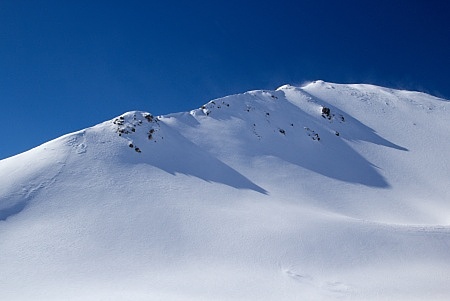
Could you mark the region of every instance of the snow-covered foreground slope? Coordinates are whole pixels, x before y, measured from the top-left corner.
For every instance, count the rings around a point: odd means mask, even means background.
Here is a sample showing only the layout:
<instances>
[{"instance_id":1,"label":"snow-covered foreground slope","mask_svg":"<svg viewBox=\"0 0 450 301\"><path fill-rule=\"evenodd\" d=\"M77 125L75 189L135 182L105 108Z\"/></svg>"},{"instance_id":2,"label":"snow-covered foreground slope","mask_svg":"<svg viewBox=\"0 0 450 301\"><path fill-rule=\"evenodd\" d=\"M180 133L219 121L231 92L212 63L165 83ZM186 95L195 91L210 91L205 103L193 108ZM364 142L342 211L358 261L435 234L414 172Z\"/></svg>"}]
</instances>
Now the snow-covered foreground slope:
<instances>
[{"instance_id":1,"label":"snow-covered foreground slope","mask_svg":"<svg viewBox=\"0 0 450 301\"><path fill-rule=\"evenodd\" d=\"M201 108L188 112L155 117L143 112L131 112L93 127L61 137L22 154L0 161L0 300L436 300L448 300L450 296L450 158L450 102L423 93L393 90L369 85L340 85L318 81L302 87L284 86L275 91L253 91L212 101Z\"/></svg>"}]
</instances>

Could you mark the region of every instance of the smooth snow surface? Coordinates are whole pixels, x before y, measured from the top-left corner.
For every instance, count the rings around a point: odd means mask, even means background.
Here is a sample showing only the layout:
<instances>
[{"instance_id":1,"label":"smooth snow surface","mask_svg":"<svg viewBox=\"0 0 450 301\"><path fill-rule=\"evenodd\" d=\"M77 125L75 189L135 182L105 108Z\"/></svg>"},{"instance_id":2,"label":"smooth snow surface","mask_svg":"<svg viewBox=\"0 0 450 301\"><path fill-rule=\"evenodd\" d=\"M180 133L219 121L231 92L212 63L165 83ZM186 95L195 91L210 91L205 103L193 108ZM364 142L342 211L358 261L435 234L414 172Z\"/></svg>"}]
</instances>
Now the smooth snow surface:
<instances>
[{"instance_id":1,"label":"smooth snow surface","mask_svg":"<svg viewBox=\"0 0 450 301\"><path fill-rule=\"evenodd\" d=\"M193 111L156 117L144 112L130 112L90 128L58 138L22 154L0 161L0 300L362 300L450 300L450 102L422 93L388 89L369 85L344 85L315 81L303 87L284 86L274 91L252 91L215 100Z\"/></svg>"}]
</instances>

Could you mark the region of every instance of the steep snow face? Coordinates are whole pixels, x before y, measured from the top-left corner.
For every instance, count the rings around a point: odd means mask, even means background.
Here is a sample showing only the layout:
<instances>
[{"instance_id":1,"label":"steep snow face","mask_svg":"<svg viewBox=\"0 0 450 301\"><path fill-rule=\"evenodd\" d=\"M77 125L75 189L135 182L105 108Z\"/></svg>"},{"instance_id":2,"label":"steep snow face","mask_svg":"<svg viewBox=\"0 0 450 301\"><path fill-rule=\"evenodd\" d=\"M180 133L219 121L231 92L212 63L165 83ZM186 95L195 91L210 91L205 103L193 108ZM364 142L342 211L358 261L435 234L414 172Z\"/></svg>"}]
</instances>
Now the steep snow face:
<instances>
[{"instance_id":1,"label":"steep snow face","mask_svg":"<svg viewBox=\"0 0 450 301\"><path fill-rule=\"evenodd\" d=\"M304 202L344 215L367 220L394 223L448 224L449 220L449 191L446 184L450 176L449 170L444 164L450 144L444 129L448 128L449 102L419 93L391 90L368 85L340 85L317 82L301 88L284 86L276 91L255 91L215 100L200 108L189 113L166 116L163 120L187 138L238 170L242 170L274 196L279 187L293 191L276 197L285 201L294 198L293 202ZM275 178L284 176L281 186ZM292 173L285 173L287 167Z\"/></svg>"},{"instance_id":2,"label":"steep snow face","mask_svg":"<svg viewBox=\"0 0 450 301\"><path fill-rule=\"evenodd\" d=\"M90 128L61 137L22 154L0 161L0 298L6 300L156 300L292 300L303 299L326 300L420 300L424 299L445 300L449 299L450 263L450 206L449 135L449 102L423 93L393 90L369 85L342 85L316 81L303 87L283 86L275 91L253 91L214 100L195 110L156 117L146 112L130 112Z\"/></svg>"}]
</instances>

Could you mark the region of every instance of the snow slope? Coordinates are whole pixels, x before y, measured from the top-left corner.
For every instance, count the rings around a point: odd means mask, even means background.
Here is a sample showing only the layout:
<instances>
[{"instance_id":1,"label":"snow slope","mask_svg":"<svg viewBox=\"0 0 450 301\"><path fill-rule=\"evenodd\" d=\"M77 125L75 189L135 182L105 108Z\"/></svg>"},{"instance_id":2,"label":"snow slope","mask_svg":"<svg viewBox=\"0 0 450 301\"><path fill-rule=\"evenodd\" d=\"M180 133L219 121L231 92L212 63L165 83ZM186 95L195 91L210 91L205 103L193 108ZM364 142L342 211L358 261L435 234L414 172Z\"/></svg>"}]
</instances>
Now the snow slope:
<instances>
[{"instance_id":1,"label":"snow slope","mask_svg":"<svg viewBox=\"0 0 450 301\"><path fill-rule=\"evenodd\" d=\"M418 92L402 91L367 85L345 85L316 81L302 87L283 86L275 91L252 91L215 100L195 110L156 117L146 112L130 112L90 128L58 138L22 154L0 161L0 300L434 300L448 300L450 296L450 191L449 151L450 105L448 101Z\"/></svg>"}]
</instances>

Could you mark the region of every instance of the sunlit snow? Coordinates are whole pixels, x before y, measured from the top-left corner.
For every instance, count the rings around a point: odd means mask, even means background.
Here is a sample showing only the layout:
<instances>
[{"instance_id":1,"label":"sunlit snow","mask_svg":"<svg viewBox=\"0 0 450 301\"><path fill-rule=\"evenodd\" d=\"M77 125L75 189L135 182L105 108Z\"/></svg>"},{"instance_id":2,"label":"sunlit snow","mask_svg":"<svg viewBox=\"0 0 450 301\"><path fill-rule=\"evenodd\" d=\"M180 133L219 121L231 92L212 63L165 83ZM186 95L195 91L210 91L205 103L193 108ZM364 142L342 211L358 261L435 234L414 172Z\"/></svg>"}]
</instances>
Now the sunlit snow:
<instances>
[{"instance_id":1,"label":"sunlit snow","mask_svg":"<svg viewBox=\"0 0 450 301\"><path fill-rule=\"evenodd\" d=\"M129 112L90 128L72 133L0 162L0 300L388 300L449 300L450 296L450 102L423 93L395 90L369 85L345 85L316 81L301 87L285 85L274 91L251 91L214 100L192 111L159 116L139 111Z\"/></svg>"}]
</instances>

